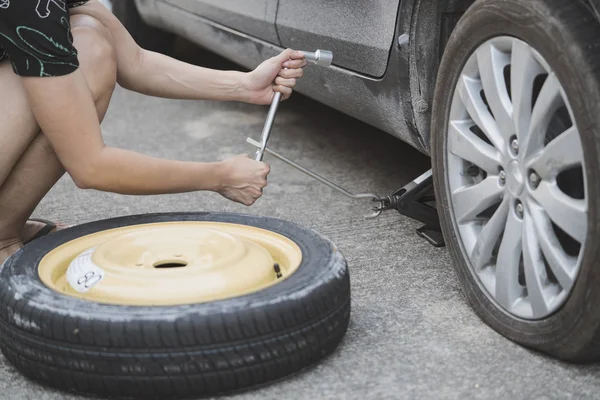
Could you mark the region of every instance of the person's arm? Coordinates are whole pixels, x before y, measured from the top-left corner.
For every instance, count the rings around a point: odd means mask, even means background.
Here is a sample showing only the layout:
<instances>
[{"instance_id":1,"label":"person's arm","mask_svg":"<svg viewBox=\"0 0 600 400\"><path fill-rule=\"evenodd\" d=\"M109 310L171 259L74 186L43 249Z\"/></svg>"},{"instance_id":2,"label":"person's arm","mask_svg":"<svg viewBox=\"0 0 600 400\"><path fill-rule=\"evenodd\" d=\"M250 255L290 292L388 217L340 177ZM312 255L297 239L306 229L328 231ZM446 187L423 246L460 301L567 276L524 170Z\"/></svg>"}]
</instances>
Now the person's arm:
<instances>
[{"instance_id":1,"label":"person's arm","mask_svg":"<svg viewBox=\"0 0 600 400\"><path fill-rule=\"evenodd\" d=\"M148 95L167 98L216 100L221 101L239 101L257 104L269 104L273 94L276 90L282 93L285 100L289 97L296 83L296 79L303 74L300 68L284 70L282 66L284 62L293 58L297 59L295 65L304 65L303 55L297 51L287 50L263 64L261 69L269 69L260 75L254 72L224 71L205 68L182 62L167 56L140 48L135 42L128 42L131 52L127 52L128 58L137 52L137 63L131 63L127 60L118 60L118 81L120 85L127 89ZM277 78L280 71L282 76L292 78L273 83ZM271 97L263 101L264 91L268 87Z\"/></svg>"},{"instance_id":2,"label":"person's arm","mask_svg":"<svg viewBox=\"0 0 600 400\"><path fill-rule=\"evenodd\" d=\"M302 67L307 64L301 52L288 50L264 62L255 70L249 73L244 73L237 71L221 71L201 67L182 62L167 56L140 48L119 20L108 10L98 2L90 2L89 4L72 9L72 14L83 13L98 19L108 30L113 38L117 55L118 73L118 82L124 88L145 94L159 97L183 99L200 99L230 101L242 101L257 104L269 104L275 91L281 92L285 100L290 96L298 78L303 74Z\"/></svg>"},{"instance_id":3,"label":"person's arm","mask_svg":"<svg viewBox=\"0 0 600 400\"><path fill-rule=\"evenodd\" d=\"M31 108L40 127L49 140L61 162L78 186L125 194L151 194L174 193L202 190L214 190L235 201L250 205L259 197L264 186L269 169L267 165L238 157L224 162L210 163L184 162L159 159L129 151L105 146L101 134L100 127L93 100L81 71L77 70L69 75L49 78L29 77L22 78Z\"/></svg>"}]
</instances>

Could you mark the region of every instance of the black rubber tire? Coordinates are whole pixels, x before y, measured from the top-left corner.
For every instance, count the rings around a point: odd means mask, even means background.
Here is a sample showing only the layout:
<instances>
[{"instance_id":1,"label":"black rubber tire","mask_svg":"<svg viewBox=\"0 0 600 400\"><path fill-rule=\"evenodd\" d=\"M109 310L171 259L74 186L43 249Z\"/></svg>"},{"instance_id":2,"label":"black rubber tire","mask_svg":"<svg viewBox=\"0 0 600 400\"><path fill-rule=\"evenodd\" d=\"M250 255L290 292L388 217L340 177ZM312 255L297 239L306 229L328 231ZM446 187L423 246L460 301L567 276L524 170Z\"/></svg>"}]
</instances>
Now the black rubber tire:
<instances>
[{"instance_id":1,"label":"black rubber tire","mask_svg":"<svg viewBox=\"0 0 600 400\"><path fill-rule=\"evenodd\" d=\"M148 25L141 17L137 8L134 0L112 0L112 9L113 13L127 29L138 45L143 48L148 50L157 52L168 55L172 54L174 47L176 36L172 34Z\"/></svg>"},{"instance_id":2,"label":"black rubber tire","mask_svg":"<svg viewBox=\"0 0 600 400\"><path fill-rule=\"evenodd\" d=\"M600 271L598 264L600 247L596 245L600 240L600 115L597 108L600 103L600 25L592 13L578 1L550 0L479 0L469 9L459 22L447 46L439 72L434 103L432 153L437 203L445 239L464 293L477 313L487 324L506 337L525 346L565 360L576 362L594 361L600 358ZM550 64L557 75L573 108L583 144L588 186L588 234L579 276L567 301L558 311L546 318L534 321L521 319L507 313L489 297L467 263L467 258L454 228L449 209L449 196L446 185L446 148L449 113L455 86L462 69L468 58L480 44L493 37L505 35L517 37L537 49Z\"/></svg>"},{"instance_id":3,"label":"black rubber tire","mask_svg":"<svg viewBox=\"0 0 600 400\"><path fill-rule=\"evenodd\" d=\"M278 219L221 213L175 213L131 216L94 222L57 232L26 246L6 262L0 273L0 346L7 359L27 377L62 390L114 397L153 398L183 398L235 391L279 379L308 366L335 349L347 330L350 313L350 288L348 267L343 257L332 243L315 232ZM153 307L111 305L87 301L61 294L46 287L38 278L37 267L42 257L57 246L84 235L116 227L167 221L215 221L249 225L277 232L295 241L302 250L303 260L298 270L284 281L259 292L230 299L200 304Z\"/></svg>"}]
</instances>

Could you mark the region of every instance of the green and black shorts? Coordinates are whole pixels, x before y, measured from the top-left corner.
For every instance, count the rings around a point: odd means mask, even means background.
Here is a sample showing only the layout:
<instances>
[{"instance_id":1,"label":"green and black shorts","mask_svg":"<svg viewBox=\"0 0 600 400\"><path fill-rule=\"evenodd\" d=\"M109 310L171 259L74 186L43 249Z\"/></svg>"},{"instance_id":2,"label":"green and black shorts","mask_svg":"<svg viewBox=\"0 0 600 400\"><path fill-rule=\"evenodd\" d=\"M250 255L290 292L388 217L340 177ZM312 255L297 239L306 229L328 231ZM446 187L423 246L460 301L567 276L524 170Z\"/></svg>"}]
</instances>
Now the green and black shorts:
<instances>
[{"instance_id":1,"label":"green and black shorts","mask_svg":"<svg viewBox=\"0 0 600 400\"><path fill-rule=\"evenodd\" d=\"M21 76L59 76L68 74L76 70L79 65L70 27L69 9L85 4L89 0L0 0L0 61L9 60L15 73Z\"/></svg>"}]
</instances>

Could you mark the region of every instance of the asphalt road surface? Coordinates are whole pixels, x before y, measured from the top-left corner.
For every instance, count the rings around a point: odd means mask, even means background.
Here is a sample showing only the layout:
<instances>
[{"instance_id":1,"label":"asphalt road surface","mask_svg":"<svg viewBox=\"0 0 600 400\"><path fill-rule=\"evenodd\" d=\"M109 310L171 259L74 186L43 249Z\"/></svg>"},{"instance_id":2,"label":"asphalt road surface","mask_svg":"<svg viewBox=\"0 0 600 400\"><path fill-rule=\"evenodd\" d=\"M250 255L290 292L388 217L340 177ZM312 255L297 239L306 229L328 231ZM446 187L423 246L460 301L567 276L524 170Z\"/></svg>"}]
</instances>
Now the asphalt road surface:
<instances>
[{"instance_id":1,"label":"asphalt road surface","mask_svg":"<svg viewBox=\"0 0 600 400\"><path fill-rule=\"evenodd\" d=\"M293 221L316 230L332 239L346 256L351 270L352 300L351 323L346 337L334 353L317 365L280 382L232 397L236 399L512 399L539 399L598 398L600 391L599 366L573 366L550 359L522 348L501 337L481 322L466 303L461 293L446 249L435 249L414 233L419 224L394 212L386 213L376 220L362 220L371 204L350 201L284 164L267 156L272 168L269 185L263 198L252 208L234 204L213 193L196 193L177 195L137 197L78 190L68 176L61 180L39 206L36 216L72 224L136 213L182 211L227 211L272 216ZM407 183L429 167L429 160L415 150L386 134L306 98L296 95L280 107L269 146L351 190L385 194ZM204 101L176 101L152 98L118 89L102 128L107 144L157 156L182 160L212 161L253 150L245 141L247 135L259 139L267 108L245 104ZM25 379L0 356L0 399L70 400L83 398L48 389ZM235 67L188 45L183 45L179 55L208 66L223 68Z\"/></svg>"}]
</instances>

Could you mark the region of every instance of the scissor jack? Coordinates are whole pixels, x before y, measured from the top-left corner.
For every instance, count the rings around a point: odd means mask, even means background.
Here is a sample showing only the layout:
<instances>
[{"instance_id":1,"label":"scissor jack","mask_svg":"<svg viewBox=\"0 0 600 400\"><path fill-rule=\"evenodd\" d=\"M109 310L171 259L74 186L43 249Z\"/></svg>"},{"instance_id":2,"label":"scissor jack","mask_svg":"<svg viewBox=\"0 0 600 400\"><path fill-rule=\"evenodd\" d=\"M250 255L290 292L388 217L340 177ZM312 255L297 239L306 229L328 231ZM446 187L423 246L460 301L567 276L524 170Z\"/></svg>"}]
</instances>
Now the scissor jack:
<instances>
[{"instance_id":1,"label":"scissor jack","mask_svg":"<svg viewBox=\"0 0 600 400\"><path fill-rule=\"evenodd\" d=\"M437 211L433 186L433 181L432 170L430 169L409 183L382 200L382 204L381 211L395 209L401 214L421 222L425 225L416 230L418 235L424 238L435 247L441 247L445 245Z\"/></svg>"},{"instance_id":2,"label":"scissor jack","mask_svg":"<svg viewBox=\"0 0 600 400\"><path fill-rule=\"evenodd\" d=\"M427 171L406 185L389 195L384 197L371 193L353 194L343 188L276 152L267 147L268 140L280 99L280 93L276 93L270 107L262 133L260 143L248 137L247 142L258 148L255 159L259 161L263 158L264 152L268 153L309 176L352 199L369 199L377 204L373 209L373 213L365 218L377 218L383 211L396 210L401 214L421 222L423 226L417 229L417 234L436 247L444 246L444 241L436 208L433 187L432 170ZM333 60L333 55L330 51L318 50L314 53L303 52L307 60L321 66L329 67Z\"/></svg>"}]
</instances>

